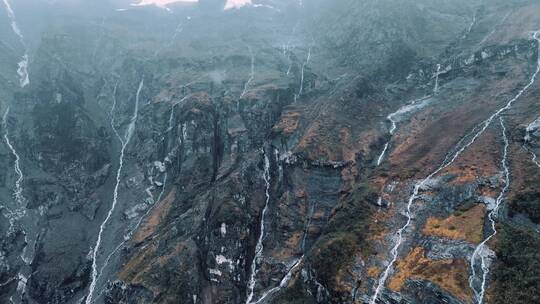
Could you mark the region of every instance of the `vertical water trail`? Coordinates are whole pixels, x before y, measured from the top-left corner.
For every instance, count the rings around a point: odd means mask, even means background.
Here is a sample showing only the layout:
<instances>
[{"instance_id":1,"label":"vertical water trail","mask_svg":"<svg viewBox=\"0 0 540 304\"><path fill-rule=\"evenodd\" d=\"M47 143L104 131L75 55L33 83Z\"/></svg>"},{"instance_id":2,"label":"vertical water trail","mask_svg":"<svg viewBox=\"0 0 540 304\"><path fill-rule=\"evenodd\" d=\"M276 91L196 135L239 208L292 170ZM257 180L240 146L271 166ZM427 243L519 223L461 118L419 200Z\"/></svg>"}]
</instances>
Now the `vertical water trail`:
<instances>
[{"instance_id":1,"label":"vertical water trail","mask_svg":"<svg viewBox=\"0 0 540 304\"><path fill-rule=\"evenodd\" d=\"M116 176L116 182L113 194L113 201L105 219L100 226L97 240L92 253L92 275L88 295L85 302L87 304L91 304L93 294L97 281L98 276L97 261L97 256L101 245L103 233L108 222L112 216L117 203L119 186L121 179L121 174L123 166L124 156L125 150L134 132L138 116L138 110L140 94L144 84L144 79L142 79L137 90L134 111L127 129L123 138L119 136L119 134L114 125L114 119L111 120L111 125L114 131L121 143L121 148L119 160L119 165ZM114 101L112 110L113 112L116 105Z\"/></svg>"},{"instance_id":2,"label":"vertical water trail","mask_svg":"<svg viewBox=\"0 0 540 304\"><path fill-rule=\"evenodd\" d=\"M514 11L509 11L501 20L498 24L494 26L492 31L487 34L477 45L477 46L481 46L482 45L493 36L499 27L501 25L502 25L511 14Z\"/></svg>"},{"instance_id":3,"label":"vertical water trail","mask_svg":"<svg viewBox=\"0 0 540 304\"><path fill-rule=\"evenodd\" d=\"M536 131L536 130L540 129L540 117L534 121L529 124L526 129L526 134L524 138L524 146L527 151L531 154L533 163L540 168L540 162L538 161L536 153L533 150L526 146L532 139L531 134L531 133Z\"/></svg>"},{"instance_id":4,"label":"vertical water trail","mask_svg":"<svg viewBox=\"0 0 540 304\"><path fill-rule=\"evenodd\" d=\"M248 47L249 52L251 57L251 61L250 72L248 80L245 82L244 86L243 91L240 96L242 99L247 92L252 81L253 81L255 73L255 57L251 47Z\"/></svg>"},{"instance_id":5,"label":"vertical water trail","mask_svg":"<svg viewBox=\"0 0 540 304\"><path fill-rule=\"evenodd\" d=\"M18 63L18 68L17 73L19 76L20 87L24 87L30 83L29 78L28 71L29 59L27 47L22 34L22 32L17 24L15 14L8 0L3 0L4 4L6 7L8 15L11 25L13 32L18 36L20 43L24 46L25 50L25 54L21 58L21 59Z\"/></svg>"},{"instance_id":6,"label":"vertical water trail","mask_svg":"<svg viewBox=\"0 0 540 304\"><path fill-rule=\"evenodd\" d=\"M532 157L532 161L536 166L540 168L540 162L538 160L537 156L534 151L530 150L532 149L527 148L527 149L531 155Z\"/></svg>"},{"instance_id":7,"label":"vertical water trail","mask_svg":"<svg viewBox=\"0 0 540 304\"><path fill-rule=\"evenodd\" d=\"M473 15L472 20L467 30L461 38L461 39L465 39L471 32L473 28L476 23L477 19L477 12L475 11Z\"/></svg>"},{"instance_id":8,"label":"vertical water trail","mask_svg":"<svg viewBox=\"0 0 540 304\"><path fill-rule=\"evenodd\" d=\"M441 66L441 64L437 64L437 68L435 76L435 84L433 92L434 96L435 95L438 93L439 85L439 78Z\"/></svg>"},{"instance_id":9,"label":"vertical water trail","mask_svg":"<svg viewBox=\"0 0 540 304\"><path fill-rule=\"evenodd\" d=\"M307 221L305 227L304 233L301 244L301 248L302 252L305 252L305 245L309 229L309 227L311 224L311 220L312 220L315 208L315 202L311 203L311 208L309 208L307 216Z\"/></svg>"},{"instance_id":10,"label":"vertical water trail","mask_svg":"<svg viewBox=\"0 0 540 304\"><path fill-rule=\"evenodd\" d=\"M469 279L469 284L475 295L476 300L478 304L482 304L485 293L487 278L490 270L489 265L489 257L491 254L490 250L487 245L487 244L497 233L495 220L498 215L499 208L510 186L510 174L507 161L509 143L506 132L506 128L502 116L499 117L504 145L503 156L501 161L504 177L504 186L498 197L497 197L495 205L488 215L492 230L491 234L484 239L475 249L471 258L471 275ZM482 274L480 286L480 291L475 287L476 279L476 259L480 257Z\"/></svg>"},{"instance_id":11,"label":"vertical water trail","mask_svg":"<svg viewBox=\"0 0 540 304\"><path fill-rule=\"evenodd\" d=\"M381 165L385 155L389 147L389 141L387 141L382 151L377 160L377 166L379 166Z\"/></svg>"},{"instance_id":12,"label":"vertical water trail","mask_svg":"<svg viewBox=\"0 0 540 304\"><path fill-rule=\"evenodd\" d=\"M265 235L265 220L269 205L270 199L271 176L270 175L270 161L267 153L263 151L264 157L264 168L263 177L265 184L265 196L266 198L264 207L261 215L260 234L256 246L254 258L253 259L251 265L250 277L248 283L248 292L247 297L246 304L251 304L254 296L254 291L256 280L256 276L258 272L257 265L262 256L263 250L263 243Z\"/></svg>"},{"instance_id":13,"label":"vertical water trail","mask_svg":"<svg viewBox=\"0 0 540 304\"><path fill-rule=\"evenodd\" d=\"M183 32L183 24L181 21L176 27L168 43L164 45L164 46L157 49L156 50L153 55L154 58L158 57L159 54L164 50L168 48L172 47L175 42L178 35Z\"/></svg>"},{"instance_id":14,"label":"vertical water trail","mask_svg":"<svg viewBox=\"0 0 540 304\"><path fill-rule=\"evenodd\" d=\"M17 175L17 179L15 182L15 187L14 196L19 208L24 208L24 198L22 194L23 192L22 184L24 177L22 172L20 168L20 157L11 142L9 138L9 132L8 127L7 120L9 113L9 106L3 116L4 135L4 139L11 153L15 157L14 168L15 172Z\"/></svg>"},{"instance_id":15,"label":"vertical water trail","mask_svg":"<svg viewBox=\"0 0 540 304\"><path fill-rule=\"evenodd\" d=\"M403 106L396 111L388 115L386 118L391 124L388 134L391 136L389 137L393 136L397 128L398 119L402 115L408 114L409 113L424 106L422 102L427 100L432 96L426 96L408 103L407 105ZM390 138L386 143L381 153L377 159L377 166L381 165L383 161L390 144Z\"/></svg>"},{"instance_id":16,"label":"vertical water trail","mask_svg":"<svg viewBox=\"0 0 540 304\"><path fill-rule=\"evenodd\" d=\"M448 154L441 166L415 185L412 194L409 198L407 203L406 214L407 219L405 224L396 232L396 242L390 253L392 257L384 272L381 275L374 293L369 304L376 304L376 301L398 257L398 251L403 241L403 233L410 225L412 221L412 205L418 197L420 189L426 186L428 181L450 165L470 146L482 135L492 122L496 118L501 114L511 108L514 102L522 96L524 92L528 90L535 81L537 76L540 71L540 56L537 60L537 66L528 83L510 100L489 117L474 128L473 130L479 129L476 133L472 132L470 139L461 141L458 143L467 142L460 148L456 147L456 151L452 154ZM540 51L540 31L537 31L532 34L532 38L538 42L538 47Z\"/></svg>"},{"instance_id":17,"label":"vertical water trail","mask_svg":"<svg viewBox=\"0 0 540 304\"><path fill-rule=\"evenodd\" d=\"M107 266L111 259L131 238L151 211L154 209L155 205L149 207L143 215L139 219L133 228L125 235L122 242L115 247L115 249L108 255L98 273L97 277L99 278ZM172 104L171 108L171 112L169 118L169 124L166 133L170 132L172 130L174 121L174 109L179 103L183 101L189 97L189 94L179 101ZM168 174L166 171L164 175L162 188L155 202L160 202L165 190L168 179ZM113 95L113 111L116 100L114 96L116 96L116 86ZM186 141L185 140L186 136L184 133L181 138L182 142ZM96 298L96 299L100 297L103 293L102 291ZM162 161L165 165L166 160ZM115 117L110 116L112 120Z\"/></svg>"},{"instance_id":18,"label":"vertical water trail","mask_svg":"<svg viewBox=\"0 0 540 304\"><path fill-rule=\"evenodd\" d=\"M284 46L283 47L283 55L287 55L288 52L288 57L289 63L288 68L286 74L288 76L290 74L292 67L293 62L291 56L293 47L291 47L291 43L294 36L296 32L296 30L299 24L299 21L297 21L295 25L293 27L291 35Z\"/></svg>"},{"instance_id":19,"label":"vertical water trail","mask_svg":"<svg viewBox=\"0 0 540 304\"><path fill-rule=\"evenodd\" d=\"M301 78L299 91L297 95L299 97L302 95L303 91L304 77L304 73L306 65L308 65L311 57L311 47L308 49L308 53L305 61L302 65L301 70Z\"/></svg>"},{"instance_id":20,"label":"vertical water trail","mask_svg":"<svg viewBox=\"0 0 540 304\"><path fill-rule=\"evenodd\" d=\"M261 297L257 300L250 303L257 304L262 303L266 298L283 289L286 288L292 277L292 274L295 269L300 265L304 258L304 256L301 257L293 262L285 276L281 280L279 285L263 293Z\"/></svg>"},{"instance_id":21,"label":"vertical water trail","mask_svg":"<svg viewBox=\"0 0 540 304\"><path fill-rule=\"evenodd\" d=\"M14 164L14 170L17 176L15 183L14 196L16 204L15 210L8 209L9 216L10 230L11 232L14 228L15 222L22 219L26 216L26 211L25 200L23 196L23 190L22 183L24 179L24 176L20 167L20 157L9 139L9 130L7 121L9 113L9 106L3 116L4 139L11 153L15 159ZM27 277L24 273L28 272L23 265L16 278L18 282L16 291L17 293L17 299L22 303L24 295L26 291ZM27 248L29 242L25 231L23 230L25 238L25 245L20 256L25 265L28 266L32 261L32 255L29 258ZM9 298L11 303L15 303L13 296Z\"/></svg>"}]
</instances>

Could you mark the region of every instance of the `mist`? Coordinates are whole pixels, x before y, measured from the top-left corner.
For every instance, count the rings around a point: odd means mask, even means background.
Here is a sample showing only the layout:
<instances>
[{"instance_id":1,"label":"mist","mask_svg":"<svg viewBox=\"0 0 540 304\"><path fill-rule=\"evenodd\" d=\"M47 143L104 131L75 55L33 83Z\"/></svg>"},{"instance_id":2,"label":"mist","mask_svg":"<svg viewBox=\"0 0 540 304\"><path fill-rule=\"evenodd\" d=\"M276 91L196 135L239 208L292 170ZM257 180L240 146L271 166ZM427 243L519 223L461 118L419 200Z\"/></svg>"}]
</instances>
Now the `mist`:
<instances>
[{"instance_id":1,"label":"mist","mask_svg":"<svg viewBox=\"0 0 540 304\"><path fill-rule=\"evenodd\" d=\"M1 0L0 13L0 303L37 304L187 303L192 304L385 304L402 303L459 304L540 303L538 257L540 222L540 105L540 4L535 0L39 0Z\"/></svg>"}]
</instances>

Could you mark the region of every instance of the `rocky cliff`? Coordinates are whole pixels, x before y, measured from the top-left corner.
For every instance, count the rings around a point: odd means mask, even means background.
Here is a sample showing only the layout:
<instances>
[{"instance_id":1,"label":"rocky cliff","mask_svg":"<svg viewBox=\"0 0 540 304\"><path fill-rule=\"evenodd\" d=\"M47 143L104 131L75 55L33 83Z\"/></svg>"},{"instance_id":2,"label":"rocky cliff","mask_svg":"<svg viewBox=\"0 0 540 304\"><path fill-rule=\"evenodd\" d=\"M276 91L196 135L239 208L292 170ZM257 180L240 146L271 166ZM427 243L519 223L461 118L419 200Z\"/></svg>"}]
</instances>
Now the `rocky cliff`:
<instances>
[{"instance_id":1,"label":"rocky cliff","mask_svg":"<svg viewBox=\"0 0 540 304\"><path fill-rule=\"evenodd\" d=\"M540 127L539 85L540 5L534 1L395 1L258 1L238 9L221 10L222 1L166 6L131 6L124 1L54 2L26 0L0 5L0 78L0 110L3 118L0 166L0 303L370 303L535 303L540 301L538 262L539 231ZM20 69L27 63L28 84Z\"/></svg>"}]
</instances>

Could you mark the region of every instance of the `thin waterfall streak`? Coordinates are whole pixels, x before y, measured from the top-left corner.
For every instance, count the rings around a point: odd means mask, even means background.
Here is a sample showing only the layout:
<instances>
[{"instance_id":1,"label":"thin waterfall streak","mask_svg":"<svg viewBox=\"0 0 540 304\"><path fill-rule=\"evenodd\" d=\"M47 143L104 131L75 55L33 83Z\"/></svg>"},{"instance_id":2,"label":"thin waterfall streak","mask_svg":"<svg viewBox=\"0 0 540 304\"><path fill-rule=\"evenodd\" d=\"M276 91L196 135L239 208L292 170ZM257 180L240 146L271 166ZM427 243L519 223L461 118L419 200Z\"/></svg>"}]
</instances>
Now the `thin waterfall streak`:
<instances>
[{"instance_id":1,"label":"thin waterfall streak","mask_svg":"<svg viewBox=\"0 0 540 304\"><path fill-rule=\"evenodd\" d=\"M397 260L398 251L403 239L402 234L407 229L411 222L410 210L413 202L417 199L420 188L424 187L429 180L449 166L470 146L483 134L495 118L499 117L504 112L510 109L515 101L523 95L535 81L537 76L540 71L540 56L537 60L537 68L531 77L529 82L510 100L506 104L477 126L473 130L480 128L478 132L471 137L465 145L460 148L454 153L452 157L448 157L442 162L441 166L434 171L423 180L415 185L413 192L408 201L406 214L407 218L406 224L397 231L397 241L391 252L392 259L383 273L380 278L374 294L371 299L370 304L375 304L379 294L381 291L393 266ZM538 47L540 50L540 31L533 32L533 37L538 43Z\"/></svg>"},{"instance_id":2,"label":"thin waterfall streak","mask_svg":"<svg viewBox=\"0 0 540 304\"><path fill-rule=\"evenodd\" d=\"M389 142L387 142L384 147L382 151L377 160L377 166L380 166L382 163L384 159L384 157L389 147Z\"/></svg>"},{"instance_id":3,"label":"thin waterfall streak","mask_svg":"<svg viewBox=\"0 0 540 304\"><path fill-rule=\"evenodd\" d=\"M528 149L532 156L532 159L531 159L534 164L538 167L540 168L540 163L537 158L537 156L532 150Z\"/></svg>"},{"instance_id":4,"label":"thin waterfall streak","mask_svg":"<svg viewBox=\"0 0 540 304\"><path fill-rule=\"evenodd\" d=\"M391 123L388 133L390 137L394 135L394 134L397 129L397 122L396 118L397 116L406 114L411 112L418 108L423 106L423 103L417 104L426 100L432 96L428 95L421 98L408 103L400 108L395 112L390 114L385 118ZM384 158L390 146L391 137L385 144L385 145L379 156L378 155L376 166L380 166L384 160Z\"/></svg>"},{"instance_id":5,"label":"thin waterfall streak","mask_svg":"<svg viewBox=\"0 0 540 304\"><path fill-rule=\"evenodd\" d=\"M14 227L16 222L26 216L27 212L25 204L25 200L23 194L23 189L22 185L24 178L24 176L20 167L20 157L9 138L8 116L10 108L8 107L3 115L4 139L11 153L15 159L14 164L14 170L17 176L15 183L14 197L17 205L15 211L8 209L9 215L10 232ZM19 272L17 276L18 285L16 290L18 297L22 302L23 297L26 292L27 280L26 276ZM23 228L25 243L20 256L25 265L30 265L34 257L27 258L26 255L28 247L28 240L26 232ZM14 303L13 300L13 296L10 297L10 302Z\"/></svg>"},{"instance_id":6,"label":"thin waterfall streak","mask_svg":"<svg viewBox=\"0 0 540 304\"><path fill-rule=\"evenodd\" d=\"M504 144L503 156L501 161L504 177L504 186L497 198L494 207L488 215L488 219L490 222L492 231L490 235L485 238L476 248L471 258L471 275L469 279L469 284L475 295L478 304L482 304L485 295L487 279L489 272L488 258L487 254L489 251L487 244L497 233L496 224L496 219L499 209L510 186L510 172L507 161L508 157L509 140L508 139L503 117L499 116ZM476 279L476 260L478 256L481 261L482 279L480 287L480 290L477 290L474 284Z\"/></svg>"},{"instance_id":7,"label":"thin waterfall streak","mask_svg":"<svg viewBox=\"0 0 540 304\"><path fill-rule=\"evenodd\" d=\"M250 277L248 283L248 292L247 297L246 304L251 304L254 296L254 290L256 282L256 276L258 272L257 264L262 256L264 247L263 243L265 235L265 220L269 205L270 199L270 188L271 184L270 167L270 161L267 154L263 149L264 159L264 168L263 177L265 184L265 196L266 198L264 207L261 216L260 234L256 246L255 254L251 264Z\"/></svg>"},{"instance_id":8,"label":"thin waterfall streak","mask_svg":"<svg viewBox=\"0 0 540 304\"><path fill-rule=\"evenodd\" d=\"M309 63L311 56L311 46L308 50L308 53L305 61L302 65L301 70L301 76L300 87L297 95L298 95L299 98L301 96L303 92L304 78L305 72L305 68Z\"/></svg>"},{"instance_id":9,"label":"thin waterfall streak","mask_svg":"<svg viewBox=\"0 0 540 304\"><path fill-rule=\"evenodd\" d=\"M441 66L441 64L437 64L437 68L435 76L435 84L433 92L434 96L435 95L438 93L439 87L439 78Z\"/></svg>"},{"instance_id":10,"label":"thin waterfall streak","mask_svg":"<svg viewBox=\"0 0 540 304\"><path fill-rule=\"evenodd\" d=\"M19 208L23 208L24 201L22 184L24 179L24 176L20 167L20 157L17 152L15 148L11 142L9 136L9 130L7 121L9 113L9 106L3 116L4 134L4 138L7 145L11 153L15 157L14 166L14 170L17 175L17 179L15 182L15 187L14 196Z\"/></svg>"},{"instance_id":11,"label":"thin waterfall streak","mask_svg":"<svg viewBox=\"0 0 540 304\"><path fill-rule=\"evenodd\" d=\"M106 227L106 226L111 218L116 206L118 198L118 192L121 179L121 174L123 166L125 150L133 134L138 116L138 110L140 94L144 84L144 80L141 80L136 94L134 111L127 129L124 135L123 141L121 138L121 148L119 160L119 165L116 176L116 182L113 193L113 201L105 219L100 226L97 240L92 253L92 270L91 283L89 289L88 295L85 302L87 304L91 304L94 290L98 280L97 257L102 241L102 236ZM116 105L116 98L114 97L111 113L112 117L114 117L114 108ZM111 122L114 132L119 135L112 121ZM115 94L117 86L115 86Z\"/></svg>"},{"instance_id":12,"label":"thin waterfall streak","mask_svg":"<svg viewBox=\"0 0 540 304\"><path fill-rule=\"evenodd\" d=\"M20 42L25 49L25 53L21 56L21 60L18 62L18 66L17 73L19 77L19 82L21 87L24 87L30 83L28 71L29 60L28 49L26 45L24 37L17 23L15 14L8 0L3 0L3 2L6 7L8 13L8 17L10 20L10 24L13 31L19 39Z\"/></svg>"},{"instance_id":13,"label":"thin waterfall streak","mask_svg":"<svg viewBox=\"0 0 540 304\"><path fill-rule=\"evenodd\" d=\"M254 78L255 72L255 57L251 47L248 47L251 58L250 72L248 80L245 82L243 90L240 96L240 99L244 97L244 96L248 91L250 85Z\"/></svg>"},{"instance_id":14,"label":"thin waterfall streak","mask_svg":"<svg viewBox=\"0 0 540 304\"><path fill-rule=\"evenodd\" d=\"M270 296L283 289L286 288L292 277L292 274L295 269L300 265L304 258L304 256L303 255L300 259L296 260L288 270L284 277L281 280L279 285L263 293L263 295L257 300L251 303L255 304L259 304L263 301Z\"/></svg>"}]
</instances>

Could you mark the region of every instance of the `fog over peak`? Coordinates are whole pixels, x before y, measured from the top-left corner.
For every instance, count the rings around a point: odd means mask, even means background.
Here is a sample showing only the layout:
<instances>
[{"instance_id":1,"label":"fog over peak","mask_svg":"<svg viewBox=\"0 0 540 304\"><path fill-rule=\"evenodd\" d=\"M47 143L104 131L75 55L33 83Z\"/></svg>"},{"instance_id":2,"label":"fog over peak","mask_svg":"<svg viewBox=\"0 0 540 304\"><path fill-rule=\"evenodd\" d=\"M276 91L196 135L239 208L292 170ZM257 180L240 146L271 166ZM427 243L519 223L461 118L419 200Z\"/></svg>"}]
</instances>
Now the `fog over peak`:
<instances>
[{"instance_id":1,"label":"fog over peak","mask_svg":"<svg viewBox=\"0 0 540 304\"><path fill-rule=\"evenodd\" d=\"M198 2L198 0L142 0L133 4L137 5L151 5L153 4L162 7L164 7L170 4L172 4L180 2ZM236 8L238 8L246 5L251 4L251 0L227 0L226 4L225 5L225 9Z\"/></svg>"}]
</instances>

